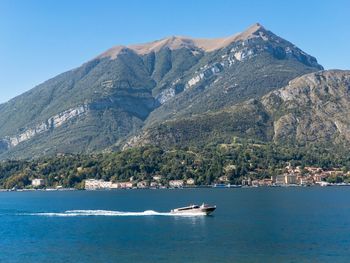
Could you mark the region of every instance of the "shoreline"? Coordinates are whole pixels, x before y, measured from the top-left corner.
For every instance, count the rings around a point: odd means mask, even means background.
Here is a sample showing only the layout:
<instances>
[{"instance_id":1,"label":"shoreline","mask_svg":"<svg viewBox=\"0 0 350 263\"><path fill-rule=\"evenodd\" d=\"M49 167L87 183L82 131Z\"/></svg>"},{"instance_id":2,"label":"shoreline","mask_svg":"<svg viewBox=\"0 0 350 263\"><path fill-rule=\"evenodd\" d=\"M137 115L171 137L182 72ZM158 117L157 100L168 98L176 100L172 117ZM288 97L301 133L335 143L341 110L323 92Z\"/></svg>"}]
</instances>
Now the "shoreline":
<instances>
[{"instance_id":1,"label":"shoreline","mask_svg":"<svg viewBox=\"0 0 350 263\"><path fill-rule=\"evenodd\" d=\"M317 185L319 184L311 185L281 185L259 186L253 186L231 185L218 186L212 185L195 186L185 187L143 187L139 188L135 187L131 188L112 188L90 189L86 189L64 188L56 189L52 188L34 189L0 189L0 192L53 192L76 191L108 191L131 190L175 190L182 189L180 190L187 189L229 189L242 188L246 189L257 188L292 188L296 187L309 188L313 188L318 187L316 188L339 187L350 186L350 183L337 183L339 184Z\"/></svg>"}]
</instances>

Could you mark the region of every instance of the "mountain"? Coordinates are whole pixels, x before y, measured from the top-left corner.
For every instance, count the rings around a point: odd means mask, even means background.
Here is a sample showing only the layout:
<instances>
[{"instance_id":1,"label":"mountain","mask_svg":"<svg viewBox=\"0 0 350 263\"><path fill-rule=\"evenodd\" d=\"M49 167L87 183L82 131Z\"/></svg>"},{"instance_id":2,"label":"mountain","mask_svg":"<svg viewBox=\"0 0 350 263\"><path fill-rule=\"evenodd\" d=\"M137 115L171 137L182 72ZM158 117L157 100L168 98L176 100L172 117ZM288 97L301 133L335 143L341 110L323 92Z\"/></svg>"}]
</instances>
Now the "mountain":
<instances>
[{"instance_id":1,"label":"mountain","mask_svg":"<svg viewBox=\"0 0 350 263\"><path fill-rule=\"evenodd\" d=\"M170 120L178 120L225 109L252 98L256 99L283 86L296 77L323 69L315 58L307 54L289 42L277 36L259 24L254 24L243 32L226 38L210 39L199 39L175 36L144 44L114 47L77 68L59 75L0 106L0 158L28 158L61 152L80 153L100 151L110 147L120 147L132 136Z\"/></svg>"},{"instance_id":2,"label":"mountain","mask_svg":"<svg viewBox=\"0 0 350 263\"><path fill-rule=\"evenodd\" d=\"M251 99L242 103L211 113L207 113L187 118L167 121L154 127L147 129L141 134L131 139L125 147L136 146L151 144L166 147L171 147L175 145L204 145L210 143L231 143L235 136L243 138L268 142L273 141L282 144L295 144L304 145L309 143L350 145L350 71L330 70L307 74L292 80L285 87L271 92L259 99Z\"/></svg>"}]
</instances>

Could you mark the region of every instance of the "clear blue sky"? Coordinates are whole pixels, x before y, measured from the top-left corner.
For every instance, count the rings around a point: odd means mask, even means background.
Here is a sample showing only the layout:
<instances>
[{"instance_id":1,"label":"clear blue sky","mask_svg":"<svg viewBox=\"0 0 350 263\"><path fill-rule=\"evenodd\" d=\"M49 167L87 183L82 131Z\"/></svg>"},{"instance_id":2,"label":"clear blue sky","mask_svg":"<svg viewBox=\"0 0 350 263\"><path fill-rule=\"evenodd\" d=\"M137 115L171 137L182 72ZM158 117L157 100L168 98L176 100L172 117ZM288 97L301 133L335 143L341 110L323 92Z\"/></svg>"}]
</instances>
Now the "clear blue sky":
<instances>
[{"instance_id":1,"label":"clear blue sky","mask_svg":"<svg viewBox=\"0 0 350 263\"><path fill-rule=\"evenodd\" d=\"M315 57L327 69L333 68L350 69L350 0L344 0L295 0L291 1L213 0L183 0L136 1L132 0L123 1L87 0L0 0L0 90L0 102L4 102L17 95L58 74L78 66L116 44L140 43L162 38L171 35L184 35L196 37L217 37L230 35L243 30L254 22L259 22L268 29L295 44L300 48Z\"/></svg>"}]
</instances>

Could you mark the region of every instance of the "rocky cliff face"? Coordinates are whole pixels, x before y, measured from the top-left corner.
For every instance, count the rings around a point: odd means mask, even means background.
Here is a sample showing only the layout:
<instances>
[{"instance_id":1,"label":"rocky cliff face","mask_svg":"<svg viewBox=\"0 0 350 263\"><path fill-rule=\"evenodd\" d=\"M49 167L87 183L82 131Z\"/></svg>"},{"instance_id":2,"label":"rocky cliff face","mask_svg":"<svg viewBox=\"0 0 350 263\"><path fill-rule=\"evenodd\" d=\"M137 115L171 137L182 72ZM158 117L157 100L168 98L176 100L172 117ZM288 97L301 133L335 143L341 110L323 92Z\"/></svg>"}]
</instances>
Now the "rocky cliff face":
<instances>
[{"instance_id":1,"label":"rocky cliff face","mask_svg":"<svg viewBox=\"0 0 350 263\"><path fill-rule=\"evenodd\" d=\"M274 120L274 135L273 140L280 142L293 140L300 142L337 142L335 143L345 142L350 143L350 71L340 71L332 70L330 71L321 71L316 73L308 74L290 81L287 86L268 95L262 98L262 103Z\"/></svg>"},{"instance_id":2,"label":"rocky cliff face","mask_svg":"<svg viewBox=\"0 0 350 263\"><path fill-rule=\"evenodd\" d=\"M251 99L243 103L216 112L170 121L148 128L141 134L130 139L124 146L125 148L148 144L154 144L168 147L174 145L198 145L212 143L232 142L232 136L236 136L264 141L272 141L285 144L305 143L340 144L350 145L350 71L331 70L316 72L299 77L289 82L287 86L269 93L258 100Z\"/></svg>"},{"instance_id":3,"label":"rocky cliff face","mask_svg":"<svg viewBox=\"0 0 350 263\"><path fill-rule=\"evenodd\" d=\"M12 136L8 136L1 140L1 144L5 146L8 149L16 146L20 143L31 139L35 136L44 133L61 126L65 123L73 118L77 118L81 115L86 113L88 109L87 105L83 105L70 109L58 114L51 117L44 122L35 125L34 127L25 129L18 134Z\"/></svg>"}]
</instances>

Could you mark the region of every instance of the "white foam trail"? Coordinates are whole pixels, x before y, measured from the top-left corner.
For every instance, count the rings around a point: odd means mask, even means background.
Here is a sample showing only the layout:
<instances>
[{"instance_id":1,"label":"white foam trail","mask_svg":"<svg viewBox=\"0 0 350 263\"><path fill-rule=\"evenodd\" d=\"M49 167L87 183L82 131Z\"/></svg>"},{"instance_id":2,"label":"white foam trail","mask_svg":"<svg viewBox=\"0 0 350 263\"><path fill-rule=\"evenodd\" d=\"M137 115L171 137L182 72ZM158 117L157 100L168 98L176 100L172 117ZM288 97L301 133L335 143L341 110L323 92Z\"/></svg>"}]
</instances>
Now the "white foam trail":
<instances>
[{"instance_id":1,"label":"white foam trail","mask_svg":"<svg viewBox=\"0 0 350 263\"><path fill-rule=\"evenodd\" d=\"M79 216L83 217L90 216L179 216L184 217L203 216L207 214L203 213L189 213L175 214L164 212L159 212L151 210L147 210L142 212L123 212L119 211L99 210L66 210L68 211L55 213L55 212L32 213L26 214L27 215L39 216L56 217L74 217Z\"/></svg>"}]
</instances>

